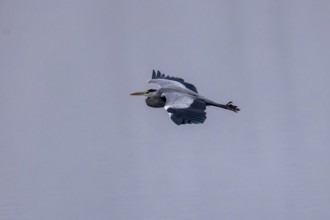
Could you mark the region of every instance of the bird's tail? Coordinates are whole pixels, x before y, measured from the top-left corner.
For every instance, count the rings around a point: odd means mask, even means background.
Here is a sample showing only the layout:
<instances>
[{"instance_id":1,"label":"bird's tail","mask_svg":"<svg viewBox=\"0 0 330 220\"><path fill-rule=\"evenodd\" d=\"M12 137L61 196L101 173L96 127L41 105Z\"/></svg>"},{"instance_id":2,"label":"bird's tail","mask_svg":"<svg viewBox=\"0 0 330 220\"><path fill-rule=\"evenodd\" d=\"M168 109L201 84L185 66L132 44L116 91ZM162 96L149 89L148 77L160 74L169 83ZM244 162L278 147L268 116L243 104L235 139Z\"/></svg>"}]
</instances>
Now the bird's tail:
<instances>
[{"instance_id":1,"label":"bird's tail","mask_svg":"<svg viewBox=\"0 0 330 220\"><path fill-rule=\"evenodd\" d=\"M240 111L240 110L237 106L233 105L231 101L224 105L225 104L214 103L216 102L210 101L208 100L206 103L206 105L214 106L226 109L231 111L236 112Z\"/></svg>"}]
</instances>

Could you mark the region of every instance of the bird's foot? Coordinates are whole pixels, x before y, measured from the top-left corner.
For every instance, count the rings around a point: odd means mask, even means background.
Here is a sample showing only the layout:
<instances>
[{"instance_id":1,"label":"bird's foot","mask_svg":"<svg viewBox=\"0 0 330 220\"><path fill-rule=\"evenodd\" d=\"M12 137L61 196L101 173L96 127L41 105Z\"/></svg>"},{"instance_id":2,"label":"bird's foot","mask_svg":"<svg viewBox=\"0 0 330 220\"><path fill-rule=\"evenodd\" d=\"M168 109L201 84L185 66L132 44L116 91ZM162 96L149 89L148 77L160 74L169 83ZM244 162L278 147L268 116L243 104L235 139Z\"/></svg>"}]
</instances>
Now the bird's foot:
<instances>
[{"instance_id":1,"label":"bird's foot","mask_svg":"<svg viewBox=\"0 0 330 220\"><path fill-rule=\"evenodd\" d=\"M240 111L240 109L236 106L231 103L233 102L228 102L226 105L226 109L236 112Z\"/></svg>"}]
</instances>

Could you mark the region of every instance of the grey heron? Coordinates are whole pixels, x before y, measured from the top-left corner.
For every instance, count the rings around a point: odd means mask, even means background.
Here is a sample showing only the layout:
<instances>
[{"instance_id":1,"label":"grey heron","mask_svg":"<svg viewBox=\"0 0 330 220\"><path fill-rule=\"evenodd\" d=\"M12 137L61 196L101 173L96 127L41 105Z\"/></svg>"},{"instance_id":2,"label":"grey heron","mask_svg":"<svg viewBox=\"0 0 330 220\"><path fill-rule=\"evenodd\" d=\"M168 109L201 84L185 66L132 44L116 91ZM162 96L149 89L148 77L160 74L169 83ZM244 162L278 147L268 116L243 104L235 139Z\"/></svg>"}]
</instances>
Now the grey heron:
<instances>
[{"instance_id":1,"label":"grey heron","mask_svg":"<svg viewBox=\"0 0 330 220\"><path fill-rule=\"evenodd\" d=\"M129 95L140 96L146 96L146 104L151 107L158 108L164 108L169 114L174 123L178 125L185 124L199 124L203 123L206 119L206 106L213 106L218 107L229 110L237 113L240 109L236 106L229 102L226 104L220 104L210 100L198 94L197 90L195 86L191 84L186 82L181 78L166 76L159 71L156 73L153 69L152 79L147 82L156 84L160 87L158 90L150 89L144 92L138 92L132 93Z\"/></svg>"}]
</instances>

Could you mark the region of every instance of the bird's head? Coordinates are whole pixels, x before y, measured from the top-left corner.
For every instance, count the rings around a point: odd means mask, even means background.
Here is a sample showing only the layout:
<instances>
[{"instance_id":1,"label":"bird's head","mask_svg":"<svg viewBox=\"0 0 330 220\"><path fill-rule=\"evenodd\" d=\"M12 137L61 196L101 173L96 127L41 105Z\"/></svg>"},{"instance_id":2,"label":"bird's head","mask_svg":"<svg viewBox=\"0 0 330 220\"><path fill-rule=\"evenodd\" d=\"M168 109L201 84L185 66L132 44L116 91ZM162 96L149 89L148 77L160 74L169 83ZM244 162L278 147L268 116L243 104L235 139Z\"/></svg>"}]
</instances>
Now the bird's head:
<instances>
[{"instance_id":1,"label":"bird's head","mask_svg":"<svg viewBox=\"0 0 330 220\"><path fill-rule=\"evenodd\" d=\"M147 91L141 92L135 92L130 94L130 95L137 96L145 96L149 97L150 96L155 92L158 90L152 89L148 89Z\"/></svg>"}]
</instances>

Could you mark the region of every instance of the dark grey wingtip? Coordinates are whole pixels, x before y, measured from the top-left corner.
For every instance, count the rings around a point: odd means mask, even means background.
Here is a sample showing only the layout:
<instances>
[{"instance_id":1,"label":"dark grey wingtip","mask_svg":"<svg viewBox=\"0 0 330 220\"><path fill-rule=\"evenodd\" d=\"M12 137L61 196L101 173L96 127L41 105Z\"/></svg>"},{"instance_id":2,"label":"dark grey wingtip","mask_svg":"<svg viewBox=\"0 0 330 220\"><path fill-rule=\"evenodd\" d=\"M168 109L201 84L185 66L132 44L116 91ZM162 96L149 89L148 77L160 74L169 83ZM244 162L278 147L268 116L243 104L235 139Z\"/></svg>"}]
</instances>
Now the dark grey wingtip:
<instances>
[{"instance_id":1,"label":"dark grey wingtip","mask_svg":"<svg viewBox=\"0 0 330 220\"><path fill-rule=\"evenodd\" d=\"M157 76L155 77L160 78L164 78L166 76L163 74L158 70L157 72Z\"/></svg>"}]
</instances>

